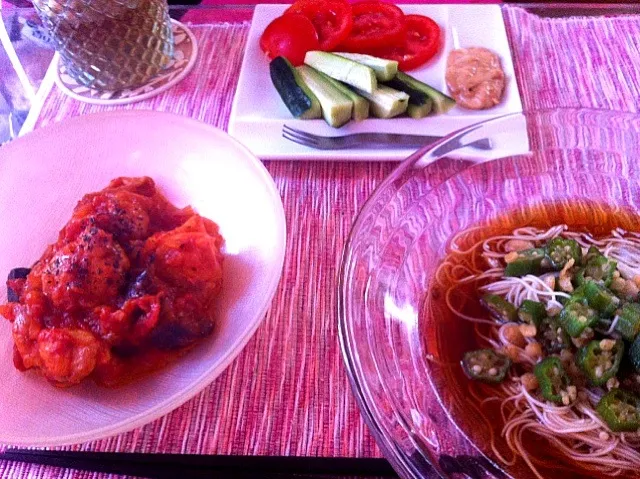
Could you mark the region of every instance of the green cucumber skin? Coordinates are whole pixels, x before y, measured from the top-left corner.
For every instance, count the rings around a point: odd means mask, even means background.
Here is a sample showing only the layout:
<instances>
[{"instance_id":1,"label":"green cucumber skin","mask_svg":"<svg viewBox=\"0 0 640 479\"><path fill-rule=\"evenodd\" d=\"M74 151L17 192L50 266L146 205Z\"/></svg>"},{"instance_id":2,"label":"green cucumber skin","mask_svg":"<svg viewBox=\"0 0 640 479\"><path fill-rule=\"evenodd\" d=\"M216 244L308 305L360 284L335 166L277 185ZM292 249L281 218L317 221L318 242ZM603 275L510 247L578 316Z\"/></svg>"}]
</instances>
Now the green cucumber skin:
<instances>
[{"instance_id":1,"label":"green cucumber skin","mask_svg":"<svg viewBox=\"0 0 640 479\"><path fill-rule=\"evenodd\" d=\"M286 58L282 57L277 57L270 62L270 74L273 84L284 103L295 118L306 119L316 119L321 117L321 111L320 104L317 98L306 85L298 73Z\"/></svg>"},{"instance_id":2,"label":"green cucumber skin","mask_svg":"<svg viewBox=\"0 0 640 479\"><path fill-rule=\"evenodd\" d=\"M420 106L428 103L432 103L431 98L427 94L420 90L414 88L407 83L403 81L396 77L396 78L384 83L387 86L396 90L406 92L409 96L409 104L411 105Z\"/></svg>"},{"instance_id":3,"label":"green cucumber skin","mask_svg":"<svg viewBox=\"0 0 640 479\"><path fill-rule=\"evenodd\" d=\"M294 117L300 119L318 119L324 116L319 100L294 66L284 57L277 57L269 63L271 79L282 100ZM406 113L409 117L417 119L423 118L432 113L444 113L456 105L455 100L445 94L399 70L394 78L381 84L406 93L409 97ZM323 81L333 86L353 102L352 119L358 121L368 118L373 109L378 110L372 106L370 100L367 99L351 85L345 84L331 77L322 71L315 70L321 77Z\"/></svg>"},{"instance_id":4,"label":"green cucumber skin","mask_svg":"<svg viewBox=\"0 0 640 479\"><path fill-rule=\"evenodd\" d=\"M420 81L403 72L399 71L398 72L395 78L407 84L411 88L422 92L432 99L434 106L434 111L437 113L445 113L455 106L456 104L454 99L427 84Z\"/></svg>"}]
</instances>

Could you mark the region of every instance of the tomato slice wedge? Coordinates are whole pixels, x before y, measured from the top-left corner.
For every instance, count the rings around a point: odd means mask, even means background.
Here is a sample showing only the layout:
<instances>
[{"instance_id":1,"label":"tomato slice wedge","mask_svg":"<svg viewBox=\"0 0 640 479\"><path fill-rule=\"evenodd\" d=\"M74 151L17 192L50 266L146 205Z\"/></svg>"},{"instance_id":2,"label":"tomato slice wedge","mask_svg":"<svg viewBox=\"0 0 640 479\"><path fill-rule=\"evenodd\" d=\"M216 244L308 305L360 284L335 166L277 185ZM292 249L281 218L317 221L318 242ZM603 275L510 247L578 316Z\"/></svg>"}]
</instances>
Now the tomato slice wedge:
<instances>
[{"instance_id":1,"label":"tomato slice wedge","mask_svg":"<svg viewBox=\"0 0 640 479\"><path fill-rule=\"evenodd\" d=\"M299 0L285 11L285 15L294 13L306 16L313 24L317 32L321 50L328 51L332 50L343 41L349 34L352 28L353 22L353 18L351 5L345 0Z\"/></svg>"},{"instance_id":2,"label":"tomato slice wedge","mask_svg":"<svg viewBox=\"0 0 640 479\"><path fill-rule=\"evenodd\" d=\"M391 44L397 44L402 41L404 33L404 14L400 8L392 4L373 0L356 3L352 5L353 19L353 26L349 35L338 48L345 51L360 53L367 53L374 49Z\"/></svg>"},{"instance_id":3,"label":"tomato slice wedge","mask_svg":"<svg viewBox=\"0 0 640 479\"><path fill-rule=\"evenodd\" d=\"M419 15L405 15L405 28L404 39L399 45L393 46L388 46L371 53L374 55L383 58L399 61L399 70L406 71L414 69L425 63L437 53L441 44L441 30L437 23L428 17Z\"/></svg>"},{"instance_id":4,"label":"tomato slice wedge","mask_svg":"<svg viewBox=\"0 0 640 479\"><path fill-rule=\"evenodd\" d=\"M314 26L306 16L299 14L292 14L279 17L272 21L265 29L260 39L260 48L272 59L278 56L282 56L288 59L295 67L303 64L306 52L312 50L318 50L320 47L316 30Z\"/></svg>"}]
</instances>

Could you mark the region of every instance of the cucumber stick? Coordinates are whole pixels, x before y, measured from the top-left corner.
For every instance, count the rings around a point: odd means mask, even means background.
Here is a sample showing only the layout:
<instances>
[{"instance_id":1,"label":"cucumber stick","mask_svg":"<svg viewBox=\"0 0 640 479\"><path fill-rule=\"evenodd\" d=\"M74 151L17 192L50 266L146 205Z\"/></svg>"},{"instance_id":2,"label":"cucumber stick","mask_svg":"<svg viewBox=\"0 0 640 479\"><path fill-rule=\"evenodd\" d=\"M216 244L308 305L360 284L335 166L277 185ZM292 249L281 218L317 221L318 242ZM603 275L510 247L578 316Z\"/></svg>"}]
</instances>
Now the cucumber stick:
<instances>
[{"instance_id":1,"label":"cucumber stick","mask_svg":"<svg viewBox=\"0 0 640 479\"><path fill-rule=\"evenodd\" d=\"M340 52L334 52L334 54L354 61L367 66L373 69L378 81L388 81L395 77L398 70L398 62L394 60L389 60L369 55L364 54Z\"/></svg>"},{"instance_id":2,"label":"cucumber stick","mask_svg":"<svg viewBox=\"0 0 640 479\"><path fill-rule=\"evenodd\" d=\"M307 65L304 65L297 68L300 75L303 80L318 99L320 103L324 119L330 126L339 127L345 124L351 119L353 107L353 103L351 99L330 83L325 81L325 76Z\"/></svg>"},{"instance_id":3,"label":"cucumber stick","mask_svg":"<svg viewBox=\"0 0 640 479\"><path fill-rule=\"evenodd\" d=\"M283 101L291 113L295 118L306 119L310 119L321 118L322 115L320 102L301 78L298 72L285 57L277 57L270 62L270 76L275 87Z\"/></svg>"},{"instance_id":4,"label":"cucumber stick","mask_svg":"<svg viewBox=\"0 0 640 479\"><path fill-rule=\"evenodd\" d=\"M407 110L408 115L413 118L417 119L425 117L432 111L433 105L432 99L423 91L415 89L410 86L407 83L395 78L388 81L383 84L399 91L403 91L409 95L409 104Z\"/></svg>"},{"instance_id":5,"label":"cucumber stick","mask_svg":"<svg viewBox=\"0 0 640 479\"><path fill-rule=\"evenodd\" d=\"M353 103L352 119L356 121L360 121L369 117L370 106L368 100L356 93L347 86L323 73L318 71L317 73L321 76L323 80L333 86L349 98Z\"/></svg>"},{"instance_id":6,"label":"cucumber stick","mask_svg":"<svg viewBox=\"0 0 640 479\"><path fill-rule=\"evenodd\" d=\"M430 98L433 102L433 109L435 113L444 113L448 111L456 105L456 103L454 99L441 92L425 83L421 82L418 80L403 72L398 71L394 80L404 83L408 88L422 92Z\"/></svg>"},{"instance_id":7,"label":"cucumber stick","mask_svg":"<svg viewBox=\"0 0 640 479\"><path fill-rule=\"evenodd\" d=\"M390 118L402 114L407 110L409 97L406 93L398 91L386 86L381 85L372 93L361 91L356 91L369 100L371 104L371 111L373 115L379 118Z\"/></svg>"},{"instance_id":8,"label":"cucumber stick","mask_svg":"<svg viewBox=\"0 0 640 479\"><path fill-rule=\"evenodd\" d=\"M421 104L417 105L411 103L411 97L407 108L407 112L408 116L412 118L417 119L423 118L427 116L431 113L433 107L433 103L431 99Z\"/></svg>"},{"instance_id":9,"label":"cucumber stick","mask_svg":"<svg viewBox=\"0 0 640 479\"><path fill-rule=\"evenodd\" d=\"M310 51L306 53L304 63L318 70L335 79L343 82L365 92L372 93L377 87L377 79L374 70L367 66L354 61L331 53L318 51Z\"/></svg>"}]
</instances>

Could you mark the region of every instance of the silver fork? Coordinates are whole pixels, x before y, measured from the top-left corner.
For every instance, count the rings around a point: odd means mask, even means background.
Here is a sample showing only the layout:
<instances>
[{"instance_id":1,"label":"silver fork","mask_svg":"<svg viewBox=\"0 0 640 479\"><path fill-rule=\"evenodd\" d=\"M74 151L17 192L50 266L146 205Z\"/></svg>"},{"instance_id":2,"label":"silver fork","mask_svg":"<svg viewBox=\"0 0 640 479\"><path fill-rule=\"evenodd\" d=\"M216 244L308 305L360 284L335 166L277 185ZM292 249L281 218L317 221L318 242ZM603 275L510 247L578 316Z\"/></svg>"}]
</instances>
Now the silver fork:
<instances>
[{"instance_id":1,"label":"silver fork","mask_svg":"<svg viewBox=\"0 0 640 479\"><path fill-rule=\"evenodd\" d=\"M411 147L418 148L435 142L443 138L439 136L416 135L389 133L362 133L334 136L323 136L303 131L284 125L282 134L284 138L294 142L311 148L325 150L332 150L358 148L376 149L394 147ZM471 142L466 145L461 144L456 147L467 146L481 150L490 150L492 145L489 139L484 138Z\"/></svg>"}]
</instances>

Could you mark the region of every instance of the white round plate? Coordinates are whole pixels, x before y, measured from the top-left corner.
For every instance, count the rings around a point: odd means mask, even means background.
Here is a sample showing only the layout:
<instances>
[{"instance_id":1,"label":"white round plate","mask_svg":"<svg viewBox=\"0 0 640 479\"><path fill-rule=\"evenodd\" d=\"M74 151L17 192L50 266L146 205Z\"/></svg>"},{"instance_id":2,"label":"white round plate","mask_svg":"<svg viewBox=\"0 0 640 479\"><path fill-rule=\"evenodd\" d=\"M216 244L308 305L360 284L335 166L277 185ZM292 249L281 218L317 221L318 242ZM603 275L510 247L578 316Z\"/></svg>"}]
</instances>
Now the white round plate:
<instances>
[{"instance_id":1,"label":"white round plate","mask_svg":"<svg viewBox=\"0 0 640 479\"><path fill-rule=\"evenodd\" d=\"M101 189L117 176L151 176L170 201L179 206L193 205L197 212L217 222L226 241L222 293L219 301L218 322L215 333L175 363L132 384L114 389L99 388L91 380L69 389L57 389L35 372L20 373L13 367L11 325L0 316L0 444L50 446L84 442L120 433L142 425L167 413L197 394L217 377L243 348L262 320L273 297L282 272L285 249L285 220L281 199L267 170L247 149L222 131L189 119L164 113L140 111L124 111L77 117L34 132L0 148L0 284L14 267L31 265L53 241L83 194ZM0 285L0 303L6 302L6 287Z\"/></svg>"}]
</instances>

